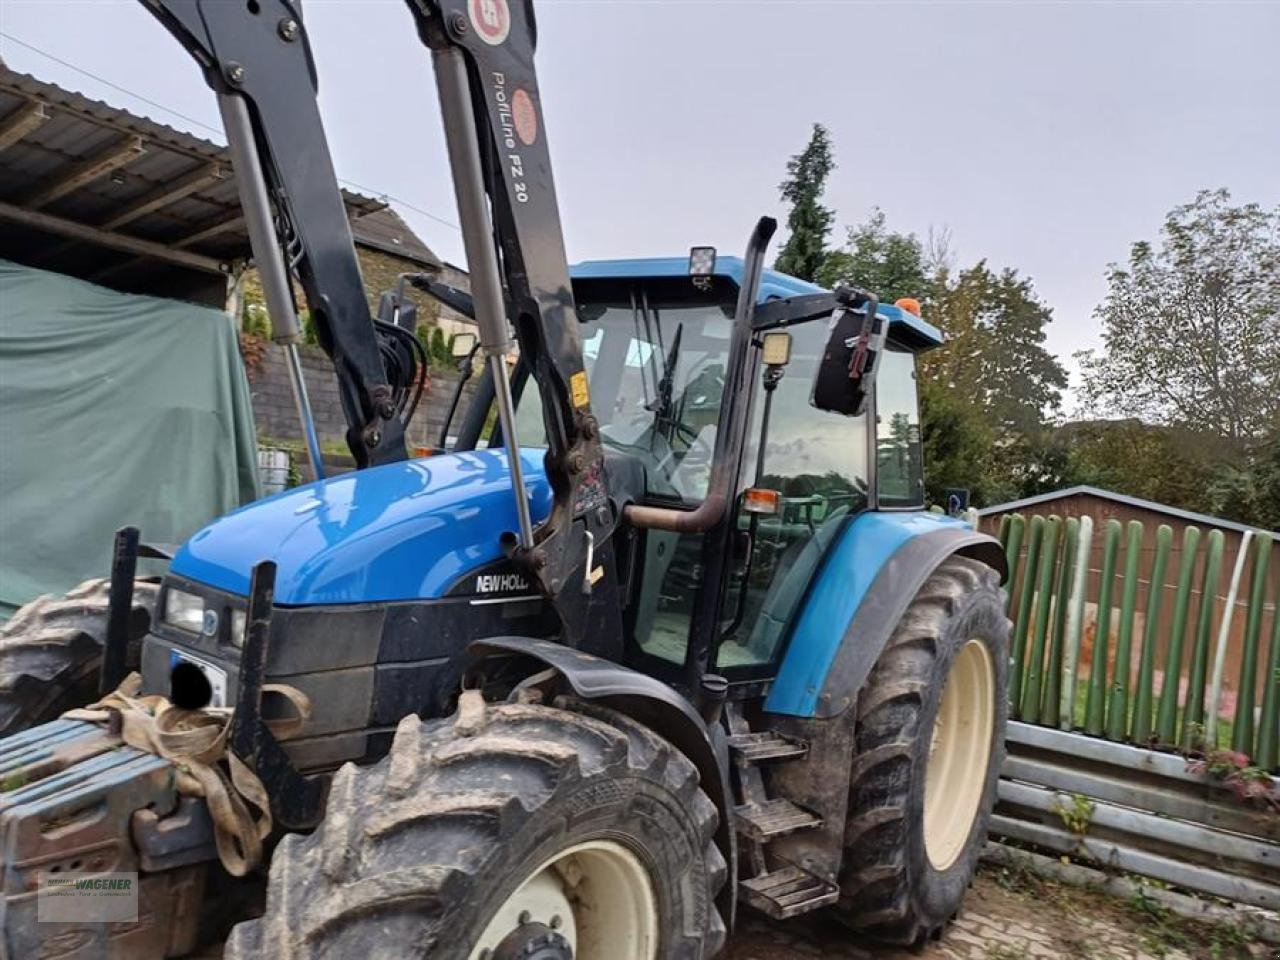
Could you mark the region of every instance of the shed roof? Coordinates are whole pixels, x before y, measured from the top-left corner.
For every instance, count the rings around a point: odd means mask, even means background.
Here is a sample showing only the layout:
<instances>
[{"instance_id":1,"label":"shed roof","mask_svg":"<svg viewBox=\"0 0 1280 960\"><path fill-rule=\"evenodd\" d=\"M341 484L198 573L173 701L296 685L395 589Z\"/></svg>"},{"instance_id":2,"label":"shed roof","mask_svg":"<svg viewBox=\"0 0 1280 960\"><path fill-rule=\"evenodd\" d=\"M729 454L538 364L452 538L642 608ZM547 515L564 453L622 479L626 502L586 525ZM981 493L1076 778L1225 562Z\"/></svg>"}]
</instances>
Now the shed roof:
<instances>
[{"instance_id":1,"label":"shed roof","mask_svg":"<svg viewBox=\"0 0 1280 960\"><path fill-rule=\"evenodd\" d=\"M228 148L0 65L0 256L121 288L175 295L183 285L219 288L230 265L251 256ZM439 261L384 201L343 190L356 242L432 266Z\"/></svg>"},{"instance_id":2,"label":"shed roof","mask_svg":"<svg viewBox=\"0 0 1280 960\"><path fill-rule=\"evenodd\" d=\"M356 214L352 211L352 231L355 242L359 245L409 260L421 266L439 270L444 265L430 248L415 234L404 220L388 205L368 213Z\"/></svg>"},{"instance_id":3,"label":"shed roof","mask_svg":"<svg viewBox=\"0 0 1280 960\"><path fill-rule=\"evenodd\" d=\"M1119 493L1088 485L1079 485L1048 493L982 508L978 512L981 517L1013 512L1030 507L1078 496L1091 496L1132 507L1162 514L1188 523L1241 532L1256 531L1263 529L1213 516L1186 510L1157 502Z\"/></svg>"}]
</instances>

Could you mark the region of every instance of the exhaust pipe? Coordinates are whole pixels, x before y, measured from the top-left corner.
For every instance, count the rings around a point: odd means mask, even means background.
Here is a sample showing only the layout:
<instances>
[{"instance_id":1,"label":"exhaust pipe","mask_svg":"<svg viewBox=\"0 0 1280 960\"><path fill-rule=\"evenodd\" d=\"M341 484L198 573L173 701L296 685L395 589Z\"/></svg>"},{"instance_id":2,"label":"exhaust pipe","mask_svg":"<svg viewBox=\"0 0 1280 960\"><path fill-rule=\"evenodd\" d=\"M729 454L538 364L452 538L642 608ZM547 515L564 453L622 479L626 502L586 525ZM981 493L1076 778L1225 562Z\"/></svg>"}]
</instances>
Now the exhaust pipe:
<instances>
[{"instance_id":1,"label":"exhaust pipe","mask_svg":"<svg viewBox=\"0 0 1280 960\"><path fill-rule=\"evenodd\" d=\"M734 469L747 424L749 381L746 375L747 353L752 334L752 323L763 271L765 252L778 224L772 217L762 217L755 226L748 243L744 260L744 270L736 307L727 367L729 379L723 396L707 494L701 504L692 511L633 504L624 507L624 519L635 527L680 533L705 532L720 522L733 498Z\"/></svg>"}]
</instances>

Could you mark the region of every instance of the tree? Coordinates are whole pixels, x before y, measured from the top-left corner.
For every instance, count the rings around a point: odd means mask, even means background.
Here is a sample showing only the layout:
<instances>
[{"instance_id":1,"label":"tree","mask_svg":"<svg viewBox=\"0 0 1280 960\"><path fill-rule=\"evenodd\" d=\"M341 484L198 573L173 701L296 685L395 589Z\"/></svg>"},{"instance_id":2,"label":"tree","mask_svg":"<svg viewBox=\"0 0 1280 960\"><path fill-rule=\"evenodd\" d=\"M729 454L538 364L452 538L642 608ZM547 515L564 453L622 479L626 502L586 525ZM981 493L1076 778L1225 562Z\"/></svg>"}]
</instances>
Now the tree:
<instances>
[{"instance_id":1,"label":"tree","mask_svg":"<svg viewBox=\"0 0 1280 960\"><path fill-rule=\"evenodd\" d=\"M789 236L775 263L775 269L805 280L814 280L826 256L826 245L834 217L833 212L819 203L827 178L835 166L828 132L822 125L815 123L810 139L804 150L791 158L787 165L787 177L779 186L782 199L792 205L787 222Z\"/></svg>"},{"instance_id":2,"label":"tree","mask_svg":"<svg viewBox=\"0 0 1280 960\"><path fill-rule=\"evenodd\" d=\"M933 281L930 319L941 327L948 341L921 359L921 379L930 387L922 391L926 437L935 438L927 449L933 459L927 460L930 487L967 486L975 503L982 504L1024 495L1046 484L1062 469L1045 446L1043 435L1048 421L1057 411L1068 379L1058 360L1044 348L1045 328L1051 320L1051 310L1038 299L1030 282L1009 268L996 274L982 261L951 279L944 273ZM942 431L965 430L965 437L939 439Z\"/></svg>"},{"instance_id":3,"label":"tree","mask_svg":"<svg viewBox=\"0 0 1280 960\"><path fill-rule=\"evenodd\" d=\"M1084 378L1084 397L1088 408L1165 424L1177 424L1236 440L1259 440L1274 432L1280 422L1280 208L1269 212L1255 204L1233 205L1228 190L1202 191L1193 202L1171 210L1163 225L1159 250L1146 240L1133 244L1127 266L1109 265L1107 297L1094 313L1103 323L1103 350L1078 352Z\"/></svg>"},{"instance_id":4,"label":"tree","mask_svg":"<svg viewBox=\"0 0 1280 960\"><path fill-rule=\"evenodd\" d=\"M925 357L925 369L974 402L997 429L1016 436L1034 435L1060 408L1062 391L1067 385L1066 373L1056 358L1045 349L1046 329L1053 313L1037 296L1030 281L1009 267L996 274L982 261L959 274L954 282L938 283L933 314L949 337L948 343Z\"/></svg>"},{"instance_id":5,"label":"tree","mask_svg":"<svg viewBox=\"0 0 1280 960\"><path fill-rule=\"evenodd\" d=\"M916 235L893 232L887 230L885 214L876 207L866 221L848 230L845 248L828 253L816 274L814 281L830 289L843 280L873 293L883 302L892 303L903 296L927 300L934 281L927 270L925 252Z\"/></svg>"},{"instance_id":6,"label":"tree","mask_svg":"<svg viewBox=\"0 0 1280 960\"><path fill-rule=\"evenodd\" d=\"M995 433L979 409L936 380L921 376L920 385L922 422L921 431L923 445L927 496L932 503L945 503L945 491L949 488L967 488L973 505L982 505L1010 498L1006 491L993 484L989 475L989 467L995 443Z\"/></svg>"},{"instance_id":7,"label":"tree","mask_svg":"<svg viewBox=\"0 0 1280 960\"><path fill-rule=\"evenodd\" d=\"M928 492L936 503L947 487L967 487L975 504L1016 496L1026 485L1042 481L1052 471L1039 436L1047 418L1057 412L1067 380L1064 369L1043 346L1052 311L1039 300L1030 282L1010 268L995 274L983 261L952 276L949 236L945 231L931 232L928 249L915 234L890 231L883 212L875 208L865 222L848 229L845 247L829 253L818 273L818 282L831 286L843 278L874 293L885 303L906 296L922 300L925 318L942 329L947 338L944 345L925 354L920 363L920 387Z\"/></svg>"}]
</instances>

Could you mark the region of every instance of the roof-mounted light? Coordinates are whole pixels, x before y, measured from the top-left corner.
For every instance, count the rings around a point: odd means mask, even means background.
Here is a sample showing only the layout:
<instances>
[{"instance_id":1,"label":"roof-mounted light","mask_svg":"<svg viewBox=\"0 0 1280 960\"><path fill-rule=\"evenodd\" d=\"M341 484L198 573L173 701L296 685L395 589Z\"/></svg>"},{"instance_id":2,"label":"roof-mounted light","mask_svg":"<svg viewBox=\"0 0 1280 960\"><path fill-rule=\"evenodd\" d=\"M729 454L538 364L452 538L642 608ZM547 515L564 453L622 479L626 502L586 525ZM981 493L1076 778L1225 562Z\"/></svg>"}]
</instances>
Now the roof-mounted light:
<instances>
[{"instance_id":1,"label":"roof-mounted light","mask_svg":"<svg viewBox=\"0 0 1280 960\"><path fill-rule=\"evenodd\" d=\"M897 299L894 305L900 309L918 318L921 318L921 305L918 299L906 297Z\"/></svg>"},{"instance_id":2,"label":"roof-mounted light","mask_svg":"<svg viewBox=\"0 0 1280 960\"><path fill-rule=\"evenodd\" d=\"M709 246L696 246L691 248L689 259L689 275L694 276L711 276L715 270L717 255L716 248Z\"/></svg>"}]
</instances>

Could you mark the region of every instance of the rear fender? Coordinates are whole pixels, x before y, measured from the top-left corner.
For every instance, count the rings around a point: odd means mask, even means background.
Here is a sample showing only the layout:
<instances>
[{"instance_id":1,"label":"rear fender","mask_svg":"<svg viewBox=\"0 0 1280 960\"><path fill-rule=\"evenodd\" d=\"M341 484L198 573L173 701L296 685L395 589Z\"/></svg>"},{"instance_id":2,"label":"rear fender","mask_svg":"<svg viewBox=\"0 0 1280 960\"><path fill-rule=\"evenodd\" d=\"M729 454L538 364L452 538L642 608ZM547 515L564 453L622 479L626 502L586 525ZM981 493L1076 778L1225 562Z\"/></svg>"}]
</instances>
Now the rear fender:
<instances>
[{"instance_id":1,"label":"rear fender","mask_svg":"<svg viewBox=\"0 0 1280 960\"><path fill-rule=\"evenodd\" d=\"M780 765L769 772L771 790L820 815L824 824L817 830L792 834L775 841L774 850L781 857L837 883L844 850L850 776L856 752L856 697L915 595L942 562L954 555L968 556L987 564L1007 578L1005 556L998 542L959 524L943 526L911 536L895 548L875 573L842 635L838 648L816 691L815 708L807 715L787 714L784 710L765 714L767 728L808 742L810 751L805 762ZM851 580L850 571L824 569L819 575Z\"/></svg>"},{"instance_id":2,"label":"rear fender","mask_svg":"<svg viewBox=\"0 0 1280 960\"><path fill-rule=\"evenodd\" d=\"M849 709L914 596L937 567L950 556L960 554L982 561L1007 578L1006 559L998 541L950 518L920 513L866 513L855 518L834 544L809 589L790 636L787 649L765 705L766 712L796 717L823 719L836 717Z\"/></svg>"},{"instance_id":3,"label":"rear fender","mask_svg":"<svg viewBox=\"0 0 1280 960\"><path fill-rule=\"evenodd\" d=\"M1002 583L1008 576L1003 550L995 539L971 530L945 529L911 539L895 552L877 575L843 636L839 651L824 681L816 717L832 717L852 704L916 594L941 563L953 555L970 557L985 563L1000 573Z\"/></svg>"},{"instance_id":4,"label":"rear fender","mask_svg":"<svg viewBox=\"0 0 1280 960\"><path fill-rule=\"evenodd\" d=\"M716 842L729 867L729 878L718 900L723 916L733 918L737 871L733 824L733 802L728 779L728 749L719 726L709 728L686 698L665 683L628 668L557 643L526 637L494 637L472 643L468 650L479 658L509 655L527 656L559 672L578 697L620 712L651 729L680 750L697 768L702 789L716 806L719 815Z\"/></svg>"}]
</instances>

